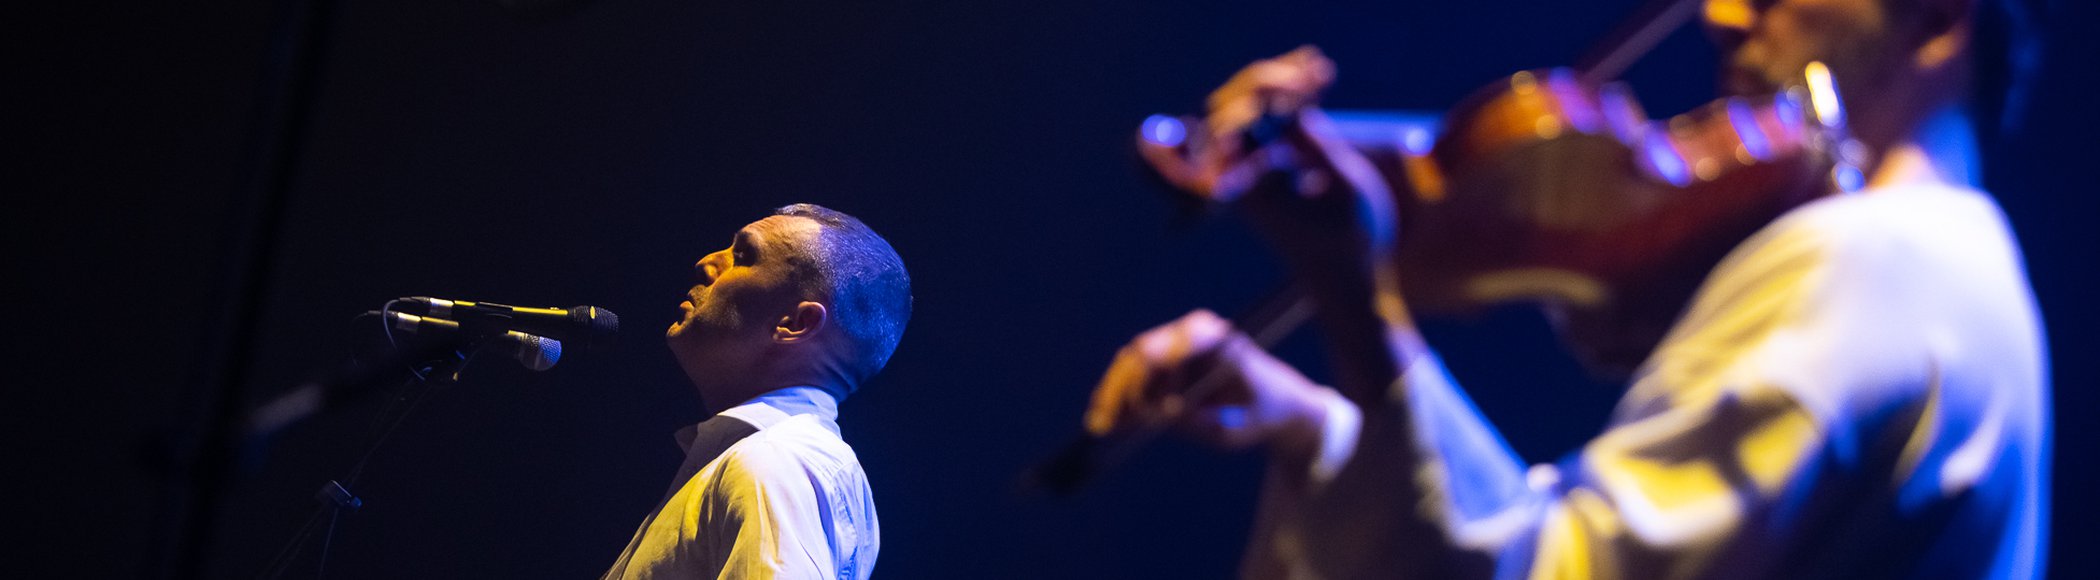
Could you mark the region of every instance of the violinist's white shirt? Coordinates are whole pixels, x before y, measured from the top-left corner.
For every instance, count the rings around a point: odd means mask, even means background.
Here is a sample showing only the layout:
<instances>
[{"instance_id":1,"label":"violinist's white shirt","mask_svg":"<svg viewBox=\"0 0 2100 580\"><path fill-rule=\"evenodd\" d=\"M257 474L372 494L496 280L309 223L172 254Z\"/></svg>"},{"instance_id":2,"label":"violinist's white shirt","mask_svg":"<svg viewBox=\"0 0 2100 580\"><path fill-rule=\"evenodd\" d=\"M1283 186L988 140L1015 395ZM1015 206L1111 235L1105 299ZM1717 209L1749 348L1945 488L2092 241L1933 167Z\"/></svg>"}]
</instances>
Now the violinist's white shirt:
<instances>
[{"instance_id":1,"label":"violinist's white shirt","mask_svg":"<svg viewBox=\"0 0 2100 580\"><path fill-rule=\"evenodd\" d=\"M1788 213L1739 246L1711 273L1680 320L1637 373L1606 430L1560 464L1525 467L1434 358L1416 362L1392 387L1385 404L1361 410L1332 395L1335 420L1311 474L1271 474L1243 572L1249 578L1390 578L1405 568L1395 547L1430 545L1447 575L1504 578L2039 578L2047 546L2049 411L2042 330L2020 255L2000 210L1984 193L1957 187L1912 183L1820 199Z\"/></svg>"}]
</instances>

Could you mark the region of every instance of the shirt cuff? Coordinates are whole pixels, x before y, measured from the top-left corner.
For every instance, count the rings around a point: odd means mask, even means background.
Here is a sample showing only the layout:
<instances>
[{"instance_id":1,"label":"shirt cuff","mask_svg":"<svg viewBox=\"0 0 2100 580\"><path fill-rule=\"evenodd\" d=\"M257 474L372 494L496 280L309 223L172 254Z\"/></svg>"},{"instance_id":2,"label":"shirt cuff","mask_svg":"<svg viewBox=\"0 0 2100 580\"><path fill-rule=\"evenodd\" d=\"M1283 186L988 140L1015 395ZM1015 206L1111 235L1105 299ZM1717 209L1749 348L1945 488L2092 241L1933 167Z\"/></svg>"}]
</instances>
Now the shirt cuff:
<instances>
[{"instance_id":1,"label":"shirt cuff","mask_svg":"<svg viewBox=\"0 0 2100 580\"><path fill-rule=\"evenodd\" d=\"M1321 435L1318 448L1307 470L1309 489L1317 490L1333 479L1354 454L1361 433L1362 415L1360 408L1332 389L1322 388L1318 390L1319 403L1324 407L1324 419L1321 425Z\"/></svg>"}]
</instances>

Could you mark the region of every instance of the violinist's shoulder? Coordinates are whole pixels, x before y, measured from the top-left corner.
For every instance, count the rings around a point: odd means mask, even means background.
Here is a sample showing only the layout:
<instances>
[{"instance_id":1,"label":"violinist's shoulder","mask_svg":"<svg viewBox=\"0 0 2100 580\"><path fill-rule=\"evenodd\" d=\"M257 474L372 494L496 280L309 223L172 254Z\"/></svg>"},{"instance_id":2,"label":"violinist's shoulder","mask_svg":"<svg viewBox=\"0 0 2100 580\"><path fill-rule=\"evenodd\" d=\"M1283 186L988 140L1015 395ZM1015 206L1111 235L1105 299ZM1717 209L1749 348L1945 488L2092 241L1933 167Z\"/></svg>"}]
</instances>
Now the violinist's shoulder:
<instances>
[{"instance_id":1,"label":"violinist's shoulder","mask_svg":"<svg viewBox=\"0 0 2100 580\"><path fill-rule=\"evenodd\" d=\"M1704 293L1729 304L1776 301L1792 306L1773 306L1794 316L1815 317L1814 311L1841 309L1894 312L1918 312L2029 293L2021 259L2003 215L1987 194L1971 189L1938 185L1908 185L1826 197L1802 206L1780 217L1743 243L1718 266Z\"/></svg>"},{"instance_id":2,"label":"violinist's shoulder","mask_svg":"<svg viewBox=\"0 0 2100 580\"><path fill-rule=\"evenodd\" d=\"M1787 318L1835 325L1829 331L1877 333L1874 328L1891 329L1942 329L1946 334L2023 340L2036 325L2031 287L2017 246L2002 212L1986 193L1969 188L1920 184L1888 187L1830 197L1803 206L1777 220L1742 249L1742 264L1768 264L1761 268L1740 270L1751 278L1757 295L1788 296Z\"/></svg>"},{"instance_id":3,"label":"violinist's shoulder","mask_svg":"<svg viewBox=\"0 0 2100 580\"><path fill-rule=\"evenodd\" d=\"M1879 271L1893 279L1977 274L1979 269L1998 271L2019 265L2020 258L2004 215L1987 193L1965 187L1923 183L1888 186L1829 197L1802 207L1773 224L1787 236L1812 240L1818 252L1844 270L1862 274Z\"/></svg>"}]
</instances>

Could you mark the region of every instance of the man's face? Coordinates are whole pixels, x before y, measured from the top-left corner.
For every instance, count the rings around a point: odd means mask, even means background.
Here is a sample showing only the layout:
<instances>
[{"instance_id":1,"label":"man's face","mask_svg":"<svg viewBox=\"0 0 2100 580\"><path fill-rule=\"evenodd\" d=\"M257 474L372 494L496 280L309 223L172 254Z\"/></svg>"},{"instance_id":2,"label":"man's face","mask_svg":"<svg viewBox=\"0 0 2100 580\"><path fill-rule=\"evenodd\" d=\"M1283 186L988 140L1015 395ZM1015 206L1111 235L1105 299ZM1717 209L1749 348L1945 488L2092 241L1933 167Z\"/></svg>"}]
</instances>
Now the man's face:
<instances>
[{"instance_id":1,"label":"man's face","mask_svg":"<svg viewBox=\"0 0 2100 580\"><path fill-rule=\"evenodd\" d=\"M801 260L803 250L815 239L820 225L804 217L772 216L744 226L735 235L729 247L703 256L693 267L694 284L686 291L686 300L679 305L682 316L667 329L665 337L688 375L698 379L703 376L736 370L721 365L755 355L759 348L771 340L772 328L804 298L796 284L794 260Z\"/></svg>"},{"instance_id":2,"label":"man's face","mask_svg":"<svg viewBox=\"0 0 2100 580\"><path fill-rule=\"evenodd\" d=\"M1902 37L1916 18L1889 12L1884 0L1705 0L1704 23L1721 52L1721 90L1730 95L1769 95L1797 81L1808 63L1819 60L1829 66L1845 99L1851 103L1878 102L1890 84L1889 75L1904 71L1908 64L1910 40Z\"/></svg>"}]
</instances>

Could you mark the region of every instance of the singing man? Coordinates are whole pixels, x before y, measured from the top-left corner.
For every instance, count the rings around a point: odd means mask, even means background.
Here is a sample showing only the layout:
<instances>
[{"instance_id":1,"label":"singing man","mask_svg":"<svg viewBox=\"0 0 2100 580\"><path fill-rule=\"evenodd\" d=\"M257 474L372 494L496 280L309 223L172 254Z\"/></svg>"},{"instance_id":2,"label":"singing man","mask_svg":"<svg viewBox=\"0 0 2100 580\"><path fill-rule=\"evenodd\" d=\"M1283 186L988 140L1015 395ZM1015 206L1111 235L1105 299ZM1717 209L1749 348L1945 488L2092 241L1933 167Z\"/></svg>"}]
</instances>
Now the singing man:
<instances>
[{"instance_id":1,"label":"singing man","mask_svg":"<svg viewBox=\"0 0 2100 580\"><path fill-rule=\"evenodd\" d=\"M680 306L683 316L666 330L667 343L706 407L718 413L676 435L687 454L658 509L644 521L604 578L867 579L879 554L879 527L870 485L852 448L843 441L837 424L838 404L882 369L899 342L911 312L910 278L899 256L882 237L852 216L813 204L794 204L739 229L729 247L706 255L694 265L694 282Z\"/></svg>"}]
</instances>

